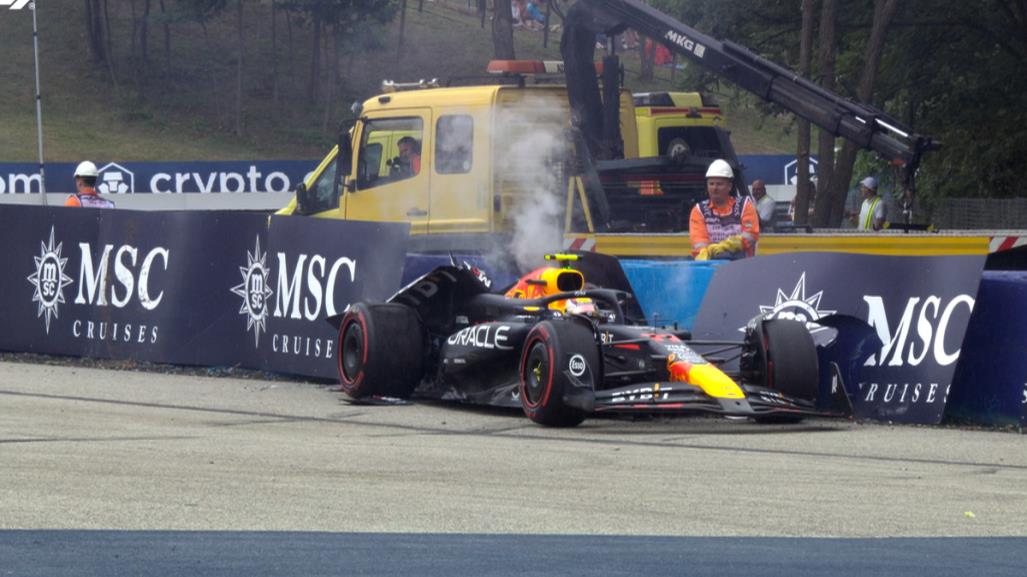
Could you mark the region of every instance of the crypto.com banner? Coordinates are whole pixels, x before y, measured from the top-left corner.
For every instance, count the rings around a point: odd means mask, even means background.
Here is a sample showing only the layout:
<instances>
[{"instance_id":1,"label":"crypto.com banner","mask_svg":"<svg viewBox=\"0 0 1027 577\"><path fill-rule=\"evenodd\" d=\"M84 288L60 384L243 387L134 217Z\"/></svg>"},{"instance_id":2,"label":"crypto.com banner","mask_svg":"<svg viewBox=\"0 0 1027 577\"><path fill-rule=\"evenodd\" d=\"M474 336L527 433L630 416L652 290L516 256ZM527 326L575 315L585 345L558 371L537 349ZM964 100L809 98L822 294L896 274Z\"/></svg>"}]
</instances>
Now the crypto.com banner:
<instances>
[{"instance_id":1,"label":"crypto.com banner","mask_svg":"<svg viewBox=\"0 0 1027 577\"><path fill-rule=\"evenodd\" d=\"M747 320L762 313L814 323L820 317L835 313L849 314L870 323L884 344L880 352L866 361L859 383L847 383L857 417L912 423L940 423L985 263L985 256L897 257L832 253L797 253L757 257L731 263L718 269L706 293L693 332L696 339L739 339Z\"/></svg>"},{"instance_id":2,"label":"crypto.com banner","mask_svg":"<svg viewBox=\"0 0 1027 577\"><path fill-rule=\"evenodd\" d=\"M323 320L361 299L384 300L398 288L403 267L408 225L334 221L289 217L271 217L234 212L157 212L9 206L0 211L0 239L4 245L5 265L0 272L0 327L0 350L213 366L235 366L330 378L335 377L335 330Z\"/></svg>"}]
</instances>

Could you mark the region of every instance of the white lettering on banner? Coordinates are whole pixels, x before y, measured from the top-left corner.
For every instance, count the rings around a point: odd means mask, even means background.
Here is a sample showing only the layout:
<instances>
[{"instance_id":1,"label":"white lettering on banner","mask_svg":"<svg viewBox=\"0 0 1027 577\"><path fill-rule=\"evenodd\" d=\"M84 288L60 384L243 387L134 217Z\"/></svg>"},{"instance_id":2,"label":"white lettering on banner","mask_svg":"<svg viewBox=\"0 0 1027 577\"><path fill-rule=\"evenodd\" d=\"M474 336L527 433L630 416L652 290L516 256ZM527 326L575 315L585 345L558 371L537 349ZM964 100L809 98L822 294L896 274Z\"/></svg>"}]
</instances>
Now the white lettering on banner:
<instances>
[{"instance_id":1,"label":"white lettering on banner","mask_svg":"<svg viewBox=\"0 0 1027 577\"><path fill-rule=\"evenodd\" d=\"M334 339L323 339L306 336L291 336L283 334L273 334L272 339L272 348L273 352L286 355L329 359L333 358Z\"/></svg>"},{"instance_id":2,"label":"white lettering on banner","mask_svg":"<svg viewBox=\"0 0 1027 577\"><path fill-rule=\"evenodd\" d=\"M928 404L934 404L938 399L939 383L875 383L859 383L860 391L865 391L863 395L863 401L881 404L890 404L905 403L918 404L922 402ZM944 397L948 397L949 387L945 387Z\"/></svg>"},{"instance_id":3,"label":"white lettering on banner","mask_svg":"<svg viewBox=\"0 0 1027 577\"><path fill-rule=\"evenodd\" d=\"M188 192L195 188L198 192L206 194L210 193L287 192L291 189L291 181L285 173L278 171L271 172L262 178L262 174L255 165L250 165L245 174L237 172L213 172L203 175L197 172L187 173L178 172L174 173L160 172L154 174L150 179L149 188L151 192L161 194L180 194Z\"/></svg>"},{"instance_id":4,"label":"white lettering on banner","mask_svg":"<svg viewBox=\"0 0 1027 577\"><path fill-rule=\"evenodd\" d=\"M1027 405L1027 382L1024 383L1024 388L1022 396L1022 404L1023 404Z\"/></svg>"},{"instance_id":5,"label":"white lettering on banner","mask_svg":"<svg viewBox=\"0 0 1027 577\"><path fill-rule=\"evenodd\" d=\"M73 337L79 339L140 344L155 344L158 339L159 326L133 325L129 323L120 324L116 322L112 323L105 321L84 321L77 319L72 324L71 330Z\"/></svg>"},{"instance_id":6,"label":"white lettering on banner","mask_svg":"<svg viewBox=\"0 0 1027 577\"><path fill-rule=\"evenodd\" d=\"M321 309L325 310L326 316L332 316L338 313L334 301L335 291L340 269L345 266L349 272L349 282L354 282L356 275L356 262L348 257L340 257L333 262L326 279L323 278L327 263L325 257L316 255L308 261L308 255L300 254L295 267L290 275L287 254L278 252L277 296L273 316L277 318L285 317L315 321L321 318ZM301 315L301 297L303 306Z\"/></svg>"},{"instance_id":7,"label":"white lettering on banner","mask_svg":"<svg viewBox=\"0 0 1027 577\"><path fill-rule=\"evenodd\" d=\"M5 179L0 175L0 194L8 194L39 192L41 189L41 176L38 174L9 173ZM21 184L20 190L17 186Z\"/></svg>"},{"instance_id":8,"label":"white lettering on banner","mask_svg":"<svg viewBox=\"0 0 1027 577\"><path fill-rule=\"evenodd\" d=\"M255 337L255 346L259 346L260 333L266 329L266 322L268 314L268 300L273 292L268 286L268 278L270 271L267 266L267 254L260 251L260 237L256 236L255 249L252 253L247 250L247 267L239 267L242 275L242 283L229 289L235 294L242 298L243 303L239 313L247 317L247 331L253 328Z\"/></svg>"},{"instance_id":9,"label":"white lettering on banner","mask_svg":"<svg viewBox=\"0 0 1027 577\"><path fill-rule=\"evenodd\" d=\"M138 284L132 267L135 266L138 248L123 244L118 250L115 257L115 277L125 290L124 296L119 298L116 286L110 285L111 304L120 309L128 304L135 289L141 306L147 310L155 310L165 294L162 290L155 299L150 296L149 277L156 256L162 257L165 271L168 267L170 251L162 247L157 247L151 250L144 259L140 270ZM115 246L110 244L105 245L98 266L94 267L91 246L87 243L79 243L81 256L78 294L74 302L78 304L86 304L106 307L108 303L105 290L108 285L107 279L110 255ZM125 265L123 258L126 254L131 256L130 266Z\"/></svg>"},{"instance_id":10,"label":"white lettering on banner","mask_svg":"<svg viewBox=\"0 0 1027 577\"><path fill-rule=\"evenodd\" d=\"M245 181L241 175L237 173L221 173L219 178L220 188L219 192L226 193L238 193L245 192L246 186ZM237 185L233 189L229 189L228 180L234 181ZM249 190L255 190L255 187L254 187Z\"/></svg>"},{"instance_id":11,"label":"white lettering on banner","mask_svg":"<svg viewBox=\"0 0 1027 577\"><path fill-rule=\"evenodd\" d=\"M865 295L863 298L869 308L867 321L876 331L884 345L879 355L870 357L866 362L866 366L884 365L887 360L887 366L918 366L927 356L930 350L937 365L946 366L955 362L959 356L960 349L950 352L945 350L945 337L953 314L960 305L966 305L969 314L974 306L974 300L970 295L963 294L955 297L946 304L937 296L929 296L921 302L921 297L909 297L894 334L891 330L882 296ZM916 335L922 348L917 354L917 341L909 342L911 325L915 314L917 316ZM908 354L904 360L903 355L908 343Z\"/></svg>"}]
</instances>

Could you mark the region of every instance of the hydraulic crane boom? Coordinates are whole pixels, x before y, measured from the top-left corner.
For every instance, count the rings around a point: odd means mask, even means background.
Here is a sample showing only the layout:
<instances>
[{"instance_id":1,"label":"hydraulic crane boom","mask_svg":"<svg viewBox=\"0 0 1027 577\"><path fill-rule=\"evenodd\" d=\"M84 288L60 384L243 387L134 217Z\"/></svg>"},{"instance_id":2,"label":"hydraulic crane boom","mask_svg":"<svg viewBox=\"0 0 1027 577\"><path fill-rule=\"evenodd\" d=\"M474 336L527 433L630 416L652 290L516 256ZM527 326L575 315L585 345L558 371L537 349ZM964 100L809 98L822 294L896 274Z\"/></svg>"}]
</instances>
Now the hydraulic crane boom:
<instances>
[{"instance_id":1,"label":"hydraulic crane boom","mask_svg":"<svg viewBox=\"0 0 1027 577\"><path fill-rule=\"evenodd\" d=\"M579 0L567 11L561 44L571 106L581 129L590 145L602 140L602 110L593 64L596 33L617 34L629 27L663 44L720 77L815 124L829 133L849 140L862 147L876 152L888 161L904 165L908 179L915 173L924 152L938 147L929 137L915 133L876 108L848 100L821 87L735 43L713 39L637 0Z\"/></svg>"}]
</instances>

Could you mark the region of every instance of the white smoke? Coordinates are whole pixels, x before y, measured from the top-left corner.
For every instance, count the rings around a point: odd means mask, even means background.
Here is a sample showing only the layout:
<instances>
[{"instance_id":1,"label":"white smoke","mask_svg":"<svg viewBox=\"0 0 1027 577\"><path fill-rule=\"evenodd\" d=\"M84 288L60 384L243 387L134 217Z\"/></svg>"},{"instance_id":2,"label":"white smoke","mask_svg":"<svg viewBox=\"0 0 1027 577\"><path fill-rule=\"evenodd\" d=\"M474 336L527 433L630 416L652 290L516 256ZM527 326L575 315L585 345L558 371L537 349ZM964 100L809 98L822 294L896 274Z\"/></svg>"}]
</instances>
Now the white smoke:
<instances>
[{"instance_id":1,"label":"white smoke","mask_svg":"<svg viewBox=\"0 0 1027 577\"><path fill-rule=\"evenodd\" d=\"M527 271L544 263L544 253L558 251L562 244L562 216L566 191L561 169L567 149L563 134L568 118L564 95L555 92L550 99L539 95L526 98L500 110L497 115L493 136L496 170L499 177L496 182L507 209L508 226L512 228L512 245L509 249L521 271Z\"/></svg>"}]
</instances>

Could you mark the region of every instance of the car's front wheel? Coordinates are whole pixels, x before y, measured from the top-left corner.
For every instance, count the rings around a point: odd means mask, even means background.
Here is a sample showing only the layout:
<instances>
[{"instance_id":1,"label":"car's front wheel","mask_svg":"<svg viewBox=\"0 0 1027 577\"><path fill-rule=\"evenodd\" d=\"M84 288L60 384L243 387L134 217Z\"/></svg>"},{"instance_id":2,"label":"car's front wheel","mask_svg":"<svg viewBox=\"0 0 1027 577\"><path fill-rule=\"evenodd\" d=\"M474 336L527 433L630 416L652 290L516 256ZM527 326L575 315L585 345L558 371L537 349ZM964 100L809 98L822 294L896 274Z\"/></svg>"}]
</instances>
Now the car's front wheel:
<instances>
[{"instance_id":1,"label":"car's front wheel","mask_svg":"<svg viewBox=\"0 0 1027 577\"><path fill-rule=\"evenodd\" d=\"M543 321L532 329L525 341L520 366L520 400L525 414L533 421L543 425L557 427L572 427L581 423L587 416L586 410L569 405L566 399L572 388L585 383L593 385L599 377L601 370L598 349L593 332L584 323L569 321Z\"/></svg>"}]
</instances>

